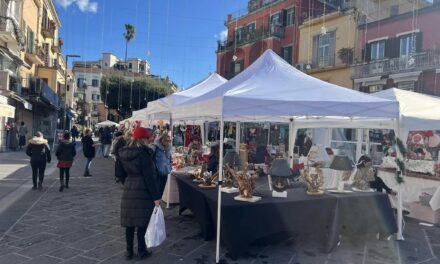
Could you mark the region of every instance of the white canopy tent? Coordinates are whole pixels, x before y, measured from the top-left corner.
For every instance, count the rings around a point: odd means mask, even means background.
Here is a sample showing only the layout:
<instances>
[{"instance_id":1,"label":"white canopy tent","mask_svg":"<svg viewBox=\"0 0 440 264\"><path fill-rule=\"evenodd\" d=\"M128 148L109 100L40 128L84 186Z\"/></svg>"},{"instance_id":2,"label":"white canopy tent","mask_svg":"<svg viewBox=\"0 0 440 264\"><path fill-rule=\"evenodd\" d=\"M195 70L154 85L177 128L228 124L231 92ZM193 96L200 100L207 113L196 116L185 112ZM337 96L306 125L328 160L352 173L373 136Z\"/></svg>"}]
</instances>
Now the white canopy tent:
<instances>
[{"instance_id":1,"label":"white canopy tent","mask_svg":"<svg viewBox=\"0 0 440 264\"><path fill-rule=\"evenodd\" d=\"M380 122L381 126L390 128L397 127L399 113L398 102L379 98L328 83L314 78L299 71L286 62L271 50L267 50L264 54L245 70L228 82L205 94L187 101L173 109L172 114L174 119L181 120L220 120L220 153L223 153L223 133L224 121L280 121L289 122L289 154L293 153L293 146L296 135L296 129L303 127L364 127L363 121L373 120ZM219 262L220 223L221 209L221 191L219 187L218 197L217 228L217 244L216 261ZM223 158L220 154L219 183L221 185L223 170ZM399 236L401 239L401 214L399 220Z\"/></svg>"},{"instance_id":2,"label":"white canopy tent","mask_svg":"<svg viewBox=\"0 0 440 264\"><path fill-rule=\"evenodd\" d=\"M96 124L96 127L104 127L115 126L119 126L119 124L109 120L107 120Z\"/></svg>"}]
</instances>

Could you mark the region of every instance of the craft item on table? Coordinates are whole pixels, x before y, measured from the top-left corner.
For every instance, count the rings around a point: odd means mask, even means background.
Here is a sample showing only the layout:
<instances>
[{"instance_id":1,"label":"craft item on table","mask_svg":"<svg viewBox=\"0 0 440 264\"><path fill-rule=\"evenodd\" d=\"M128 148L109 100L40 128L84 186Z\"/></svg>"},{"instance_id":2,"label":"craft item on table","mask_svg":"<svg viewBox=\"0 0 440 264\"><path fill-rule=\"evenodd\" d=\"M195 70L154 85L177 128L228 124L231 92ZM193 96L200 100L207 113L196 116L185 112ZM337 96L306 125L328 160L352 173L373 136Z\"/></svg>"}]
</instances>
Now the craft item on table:
<instances>
[{"instance_id":1,"label":"craft item on table","mask_svg":"<svg viewBox=\"0 0 440 264\"><path fill-rule=\"evenodd\" d=\"M201 188L207 189L216 188L217 185L214 182L216 176L213 175L212 172L203 171L203 182L201 184L197 185Z\"/></svg>"},{"instance_id":2,"label":"craft item on table","mask_svg":"<svg viewBox=\"0 0 440 264\"><path fill-rule=\"evenodd\" d=\"M227 164L223 166L224 170L223 186L226 188L231 188L233 187L235 174L234 170Z\"/></svg>"},{"instance_id":3,"label":"craft item on table","mask_svg":"<svg viewBox=\"0 0 440 264\"><path fill-rule=\"evenodd\" d=\"M370 181L374 181L375 179L374 174L374 170L372 164L372 162L365 162L364 166L360 168L358 168L356 172L353 181L353 185L352 183L353 190L360 191L369 191L370 189Z\"/></svg>"},{"instance_id":4,"label":"craft item on table","mask_svg":"<svg viewBox=\"0 0 440 264\"><path fill-rule=\"evenodd\" d=\"M307 160L305 163L305 167L302 172L302 176L308 185L307 194L312 195L319 195L324 193L322 187L324 182L323 177L323 172L321 168L323 163L329 161L329 157L323 145L313 145L310 149L307 156Z\"/></svg>"},{"instance_id":5,"label":"craft item on table","mask_svg":"<svg viewBox=\"0 0 440 264\"><path fill-rule=\"evenodd\" d=\"M193 173L194 179L194 181L197 182L204 182L203 178L204 174L204 173L206 170L206 166L204 165L200 166L198 166L198 167L194 169L194 175Z\"/></svg>"},{"instance_id":6,"label":"craft item on table","mask_svg":"<svg viewBox=\"0 0 440 264\"><path fill-rule=\"evenodd\" d=\"M433 148L438 147L440 144L440 136L437 134L433 134L433 136L429 137L428 142L428 147Z\"/></svg>"},{"instance_id":7,"label":"craft item on table","mask_svg":"<svg viewBox=\"0 0 440 264\"><path fill-rule=\"evenodd\" d=\"M243 171L235 172L235 174L234 175L239 187L239 196L234 197L235 200L254 202L259 200L262 198L260 197L253 196L253 190L254 190L257 177L254 175L250 175L247 170Z\"/></svg>"},{"instance_id":8,"label":"craft item on table","mask_svg":"<svg viewBox=\"0 0 440 264\"><path fill-rule=\"evenodd\" d=\"M287 192L286 190L288 186L288 178L292 178L292 172L286 159L277 159L275 160L274 160L270 169L269 170L269 174L271 178L272 186L273 189L272 194L273 197L287 197Z\"/></svg>"}]
</instances>

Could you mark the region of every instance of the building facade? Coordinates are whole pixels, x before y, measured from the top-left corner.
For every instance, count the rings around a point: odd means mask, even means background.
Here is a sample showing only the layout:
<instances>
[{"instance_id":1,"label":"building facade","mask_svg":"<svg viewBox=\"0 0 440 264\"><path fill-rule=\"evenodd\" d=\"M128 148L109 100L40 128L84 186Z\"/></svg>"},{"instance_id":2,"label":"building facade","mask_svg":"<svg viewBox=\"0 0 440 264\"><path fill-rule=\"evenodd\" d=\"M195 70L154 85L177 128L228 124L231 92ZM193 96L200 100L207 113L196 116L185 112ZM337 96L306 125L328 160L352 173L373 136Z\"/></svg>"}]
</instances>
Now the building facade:
<instances>
[{"instance_id":1,"label":"building facade","mask_svg":"<svg viewBox=\"0 0 440 264\"><path fill-rule=\"evenodd\" d=\"M104 76L119 76L125 78L131 78L139 76L145 76L150 75L150 64L145 60L137 58L131 58L127 59L127 64L112 53L103 53L101 58L96 61L75 61L73 64L73 72L77 89L76 97L78 102L76 111L80 113L83 122L89 126L93 126L97 123L107 120L109 115L105 103L107 98L101 98L100 88L101 80Z\"/></svg>"},{"instance_id":2,"label":"building facade","mask_svg":"<svg viewBox=\"0 0 440 264\"><path fill-rule=\"evenodd\" d=\"M429 94L440 95L440 86L438 82L440 67L440 37L435 26L440 23L440 4L436 1L433 5L419 9L415 12L409 12L389 17L385 19L365 24L359 26L359 35L357 49L357 62L352 68L352 76L356 89L365 92L374 92L393 87Z\"/></svg>"}]
</instances>

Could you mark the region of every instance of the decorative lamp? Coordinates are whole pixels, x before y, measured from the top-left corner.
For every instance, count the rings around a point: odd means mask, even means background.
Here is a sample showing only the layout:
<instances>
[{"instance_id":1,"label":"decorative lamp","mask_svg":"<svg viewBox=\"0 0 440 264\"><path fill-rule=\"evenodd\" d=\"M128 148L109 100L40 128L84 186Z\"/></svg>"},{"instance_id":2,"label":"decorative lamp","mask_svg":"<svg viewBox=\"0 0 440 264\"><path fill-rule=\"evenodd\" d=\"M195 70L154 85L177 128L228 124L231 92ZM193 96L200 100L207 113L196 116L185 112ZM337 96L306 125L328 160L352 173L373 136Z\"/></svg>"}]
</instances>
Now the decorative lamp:
<instances>
[{"instance_id":1,"label":"decorative lamp","mask_svg":"<svg viewBox=\"0 0 440 264\"><path fill-rule=\"evenodd\" d=\"M286 159L275 159L272 164L272 165L269 170L269 180L272 180L271 184L273 188L272 196L275 197L287 197L287 194L286 189L288 185L287 177L292 177L292 172Z\"/></svg>"},{"instance_id":2,"label":"decorative lamp","mask_svg":"<svg viewBox=\"0 0 440 264\"><path fill-rule=\"evenodd\" d=\"M346 156L335 155L331 163L329 168L334 170L337 171L344 171L344 173L342 176L342 180L338 174L338 189L339 191L343 191L344 187L344 181L347 181L353 168L353 164L351 160Z\"/></svg>"}]
</instances>

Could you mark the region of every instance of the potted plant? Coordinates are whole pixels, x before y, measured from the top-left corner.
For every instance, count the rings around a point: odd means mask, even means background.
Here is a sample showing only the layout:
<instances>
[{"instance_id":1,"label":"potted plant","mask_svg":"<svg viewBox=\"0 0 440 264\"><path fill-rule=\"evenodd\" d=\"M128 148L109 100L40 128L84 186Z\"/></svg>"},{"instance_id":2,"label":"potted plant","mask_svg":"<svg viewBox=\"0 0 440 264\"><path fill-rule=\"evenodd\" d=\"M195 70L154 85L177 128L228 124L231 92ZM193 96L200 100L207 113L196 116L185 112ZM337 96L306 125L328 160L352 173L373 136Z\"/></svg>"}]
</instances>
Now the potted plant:
<instances>
[{"instance_id":1,"label":"potted plant","mask_svg":"<svg viewBox=\"0 0 440 264\"><path fill-rule=\"evenodd\" d=\"M353 48L340 48L342 49L338 50L338 57L343 63L347 64L351 64L353 61Z\"/></svg>"}]
</instances>

